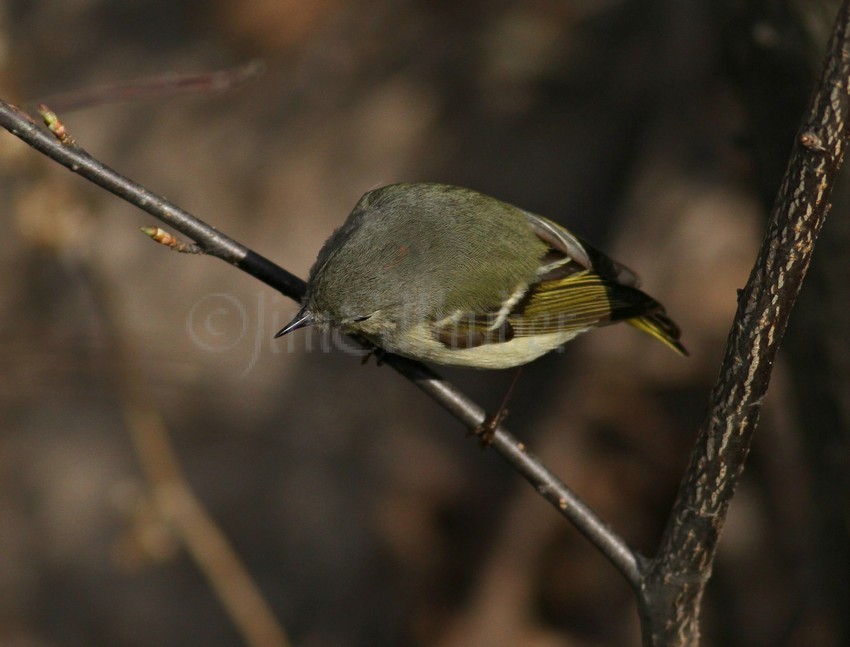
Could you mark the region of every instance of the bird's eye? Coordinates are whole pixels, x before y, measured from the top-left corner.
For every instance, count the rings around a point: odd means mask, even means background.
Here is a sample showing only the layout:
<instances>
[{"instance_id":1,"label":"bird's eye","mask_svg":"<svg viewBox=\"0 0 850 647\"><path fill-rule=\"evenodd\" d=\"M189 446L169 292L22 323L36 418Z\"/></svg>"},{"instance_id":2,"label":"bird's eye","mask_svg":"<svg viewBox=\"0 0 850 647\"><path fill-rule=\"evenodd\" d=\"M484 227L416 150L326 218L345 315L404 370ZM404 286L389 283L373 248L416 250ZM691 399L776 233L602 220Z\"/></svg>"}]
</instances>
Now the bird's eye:
<instances>
[{"instance_id":1,"label":"bird's eye","mask_svg":"<svg viewBox=\"0 0 850 647\"><path fill-rule=\"evenodd\" d=\"M373 315L369 314L371 315L367 315L354 318L353 322L361 322L367 320Z\"/></svg>"}]
</instances>

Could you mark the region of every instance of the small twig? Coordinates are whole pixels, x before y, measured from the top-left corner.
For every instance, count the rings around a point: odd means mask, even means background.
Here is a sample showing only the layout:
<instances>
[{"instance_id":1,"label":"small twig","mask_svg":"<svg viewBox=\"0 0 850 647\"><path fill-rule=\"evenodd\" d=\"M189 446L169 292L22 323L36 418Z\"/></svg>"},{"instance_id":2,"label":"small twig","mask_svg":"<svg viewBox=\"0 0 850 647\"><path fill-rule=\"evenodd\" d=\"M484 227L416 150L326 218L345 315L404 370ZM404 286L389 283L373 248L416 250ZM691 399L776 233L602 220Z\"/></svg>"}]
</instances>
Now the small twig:
<instances>
[{"instance_id":1,"label":"small twig","mask_svg":"<svg viewBox=\"0 0 850 647\"><path fill-rule=\"evenodd\" d=\"M166 200L106 166L78 147L63 147L37 127L27 115L9 103L0 100L0 125L32 147L78 174L148 213L195 241L204 253L225 260L285 295L300 302L307 288L304 281ZM635 589L640 585L638 557L617 533L612 530L572 491L539 460L500 425L495 429L492 447L535 487L537 491L613 562ZM458 389L422 364L386 353L385 362L404 375L451 413L469 429L475 428L485 420L484 411Z\"/></svg>"},{"instance_id":2,"label":"small twig","mask_svg":"<svg viewBox=\"0 0 850 647\"><path fill-rule=\"evenodd\" d=\"M260 60L253 60L246 64L224 70L194 74L170 74L108 84L89 89L58 94L43 99L38 102L49 105L59 112L68 112L101 104L140 99L151 99L186 94L208 94L225 92L245 83L258 79L265 72L265 63Z\"/></svg>"}]
</instances>

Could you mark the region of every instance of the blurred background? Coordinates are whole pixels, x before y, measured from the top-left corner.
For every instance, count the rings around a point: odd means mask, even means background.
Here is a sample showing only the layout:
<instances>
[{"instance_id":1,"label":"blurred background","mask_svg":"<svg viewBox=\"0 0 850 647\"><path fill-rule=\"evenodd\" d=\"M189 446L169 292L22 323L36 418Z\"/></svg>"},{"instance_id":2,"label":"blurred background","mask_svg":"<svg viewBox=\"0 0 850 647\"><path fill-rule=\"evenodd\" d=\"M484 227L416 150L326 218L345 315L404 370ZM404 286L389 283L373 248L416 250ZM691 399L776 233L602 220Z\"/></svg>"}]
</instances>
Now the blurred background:
<instances>
[{"instance_id":1,"label":"blurred background","mask_svg":"<svg viewBox=\"0 0 850 647\"><path fill-rule=\"evenodd\" d=\"M411 0L0 0L0 96L21 104L118 81L229 68L261 57L266 75L227 93L141 99L59 113L72 135L92 154L304 278L321 244L367 189L398 181L437 181L468 186L559 221L639 272L644 286L682 326L687 360L625 325L596 331L525 368L506 424L631 544L649 556L655 549L717 374L739 289L747 278L805 101L811 90L837 2L658 0L415 1ZM217 259L176 254L143 238L137 227L158 223L2 134L0 138L0 365L0 645L244 645L244 632L227 615L224 599L245 595L232 577L214 589L207 578L224 536L274 617L297 645L583 646L641 644L633 596L621 576L492 451L482 452L461 426L399 376L312 332L271 341L298 306ZM850 223L844 189L838 193L781 353L743 483L734 501L705 602L706 646L843 645L850 640L848 481ZM482 405L495 410L514 373L441 370Z\"/></svg>"}]
</instances>

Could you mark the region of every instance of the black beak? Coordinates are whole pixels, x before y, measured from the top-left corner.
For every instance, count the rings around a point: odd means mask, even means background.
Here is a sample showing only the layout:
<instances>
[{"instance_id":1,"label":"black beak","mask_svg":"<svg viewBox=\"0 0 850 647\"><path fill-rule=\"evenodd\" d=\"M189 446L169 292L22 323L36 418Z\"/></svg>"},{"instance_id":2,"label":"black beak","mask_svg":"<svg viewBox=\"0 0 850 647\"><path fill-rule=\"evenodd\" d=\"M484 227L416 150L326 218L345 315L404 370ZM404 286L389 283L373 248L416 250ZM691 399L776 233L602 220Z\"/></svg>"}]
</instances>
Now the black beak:
<instances>
[{"instance_id":1,"label":"black beak","mask_svg":"<svg viewBox=\"0 0 850 647\"><path fill-rule=\"evenodd\" d=\"M274 338L278 338L300 328L306 327L315 323L315 319L313 315L305 305L297 314L292 321L274 335Z\"/></svg>"}]
</instances>

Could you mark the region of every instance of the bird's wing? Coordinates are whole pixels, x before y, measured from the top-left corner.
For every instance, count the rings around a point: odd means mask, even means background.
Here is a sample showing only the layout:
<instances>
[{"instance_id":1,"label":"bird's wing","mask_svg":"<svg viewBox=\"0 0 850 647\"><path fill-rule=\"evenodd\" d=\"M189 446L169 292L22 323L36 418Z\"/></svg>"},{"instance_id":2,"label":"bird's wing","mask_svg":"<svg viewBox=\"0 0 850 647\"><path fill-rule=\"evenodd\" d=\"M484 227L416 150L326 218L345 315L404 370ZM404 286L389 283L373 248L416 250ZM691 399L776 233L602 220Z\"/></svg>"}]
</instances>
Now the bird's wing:
<instances>
[{"instance_id":1,"label":"bird's wing","mask_svg":"<svg viewBox=\"0 0 850 647\"><path fill-rule=\"evenodd\" d=\"M667 316L661 304L637 288L639 279L633 271L602 253L558 225L542 217L525 212L534 231L550 248L541 261L537 282L520 287L499 309L485 312L458 312L435 323L435 336L442 344L455 348L467 348L510 341L515 338L562 332L567 337L589 329L624 320L684 354L686 349L679 343L679 328Z\"/></svg>"}]
</instances>

